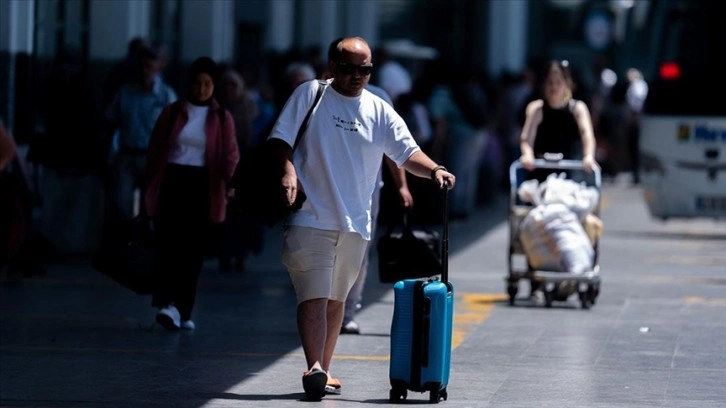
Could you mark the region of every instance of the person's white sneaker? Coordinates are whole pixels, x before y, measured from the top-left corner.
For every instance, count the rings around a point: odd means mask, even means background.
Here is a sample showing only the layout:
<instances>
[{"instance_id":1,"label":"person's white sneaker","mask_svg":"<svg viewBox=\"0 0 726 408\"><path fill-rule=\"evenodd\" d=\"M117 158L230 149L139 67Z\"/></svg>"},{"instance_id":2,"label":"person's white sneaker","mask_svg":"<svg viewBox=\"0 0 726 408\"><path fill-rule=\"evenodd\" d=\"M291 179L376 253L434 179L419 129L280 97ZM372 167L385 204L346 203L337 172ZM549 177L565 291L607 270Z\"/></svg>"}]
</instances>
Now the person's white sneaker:
<instances>
[{"instance_id":1,"label":"person's white sneaker","mask_svg":"<svg viewBox=\"0 0 726 408\"><path fill-rule=\"evenodd\" d=\"M191 320L185 320L187 321L182 321L180 326L182 330L190 330L190 331L195 329L195 323Z\"/></svg>"},{"instance_id":2,"label":"person's white sneaker","mask_svg":"<svg viewBox=\"0 0 726 408\"><path fill-rule=\"evenodd\" d=\"M180 315L177 309L174 305L170 305L159 310L156 316L156 322L166 329L171 330L176 330L180 329Z\"/></svg>"},{"instance_id":3,"label":"person's white sneaker","mask_svg":"<svg viewBox=\"0 0 726 408\"><path fill-rule=\"evenodd\" d=\"M354 321L352 320L342 326L340 333L343 334L360 334L360 330L359 325Z\"/></svg>"}]
</instances>

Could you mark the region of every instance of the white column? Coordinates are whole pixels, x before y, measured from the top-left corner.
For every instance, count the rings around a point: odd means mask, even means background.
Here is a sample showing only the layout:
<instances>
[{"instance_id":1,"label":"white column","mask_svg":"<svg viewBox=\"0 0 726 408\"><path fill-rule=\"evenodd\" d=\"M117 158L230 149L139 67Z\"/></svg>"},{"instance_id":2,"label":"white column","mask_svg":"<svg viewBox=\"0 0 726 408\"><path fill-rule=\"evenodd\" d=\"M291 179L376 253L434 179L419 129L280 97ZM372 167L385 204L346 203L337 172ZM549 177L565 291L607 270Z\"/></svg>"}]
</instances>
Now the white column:
<instances>
[{"instance_id":1,"label":"white column","mask_svg":"<svg viewBox=\"0 0 726 408\"><path fill-rule=\"evenodd\" d=\"M294 13L294 0L275 0L268 2L268 16L266 27L266 32L265 49L275 51L284 52L292 46L294 37L294 26L295 22Z\"/></svg>"},{"instance_id":2,"label":"white column","mask_svg":"<svg viewBox=\"0 0 726 408\"><path fill-rule=\"evenodd\" d=\"M20 0L0 1L0 61L6 61L8 64L0 64L0 115L4 118L6 127L12 131L14 127L15 103L15 90L16 76L15 55L20 54L31 54L33 50L33 38L34 10L35 2Z\"/></svg>"},{"instance_id":3,"label":"white column","mask_svg":"<svg viewBox=\"0 0 726 408\"><path fill-rule=\"evenodd\" d=\"M91 1L90 6L90 35L89 56L91 60L97 59L104 60L117 60L126 54L128 41L137 36L149 37L150 25L151 2L139 0L105 0L103 1Z\"/></svg>"},{"instance_id":4,"label":"white column","mask_svg":"<svg viewBox=\"0 0 726 408\"><path fill-rule=\"evenodd\" d=\"M33 38L34 10L35 2L22 0L5 0L0 2L0 51L6 51L12 53L31 53L33 46Z\"/></svg>"},{"instance_id":5,"label":"white column","mask_svg":"<svg viewBox=\"0 0 726 408\"><path fill-rule=\"evenodd\" d=\"M504 70L516 72L524 68L526 63L528 3L526 0L502 0L489 2L489 43L487 61L488 70L494 78Z\"/></svg>"},{"instance_id":6,"label":"white column","mask_svg":"<svg viewBox=\"0 0 726 408\"><path fill-rule=\"evenodd\" d=\"M190 62L201 56L209 56L218 63L231 61L233 57L235 34L235 23L234 2L230 0L185 0L182 4L182 24L181 59L186 62Z\"/></svg>"},{"instance_id":7,"label":"white column","mask_svg":"<svg viewBox=\"0 0 726 408\"><path fill-rule=\"evenodd\" d=\"M345 35L355 35L360 36L368 42L371 48L377 47L379 42L377 26L378 20L377 10L378 12L377 0L348 0L346 4L345 15Z\"/></svg>"},{"instance_id":8,"label":"white column","mask_svg":"<svg viewBox=\"0 0 726 408\"><path fill-rule=\"evenodd\" d=\"M317 1L305 1L298 4L302 7L301 18L298 22L298 27L301 31L299 40L295 44L302 47L317 46L325 53L330 42L338 36L336 29L339 23L339 7L340 3L334 0L319 0Z\"/></svg>"}]
</instances>

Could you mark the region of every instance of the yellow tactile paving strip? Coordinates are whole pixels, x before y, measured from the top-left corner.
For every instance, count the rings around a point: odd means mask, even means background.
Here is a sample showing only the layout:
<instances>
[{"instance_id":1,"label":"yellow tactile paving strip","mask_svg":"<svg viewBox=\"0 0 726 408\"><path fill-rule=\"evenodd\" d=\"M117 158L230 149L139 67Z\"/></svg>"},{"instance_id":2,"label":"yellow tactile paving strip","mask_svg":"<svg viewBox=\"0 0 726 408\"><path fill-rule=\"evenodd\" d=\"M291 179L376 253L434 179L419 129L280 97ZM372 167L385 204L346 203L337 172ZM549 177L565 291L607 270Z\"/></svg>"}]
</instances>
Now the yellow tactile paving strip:
<instances>
[{"instance_id":1,"label":"yellow tactile paving strip","mask_svg":"<svg viewBox=\"0 0 726 408\"><path fill-rule=\"evenodd\" d=\"M454 322L452 336L452 350L457 348L465 339L467 335L474 327L483 323L489 316L496 303L505 302L509 299L506 294L471 294L465 293L456 295L455 304ZM336 354L335 359L342 360L389 361L390 355L381 356L345 355L340 355ZM301 353L298 357L304 357ZM298 356L296 353L291 356Z\"/></svg>"}]
</instances>

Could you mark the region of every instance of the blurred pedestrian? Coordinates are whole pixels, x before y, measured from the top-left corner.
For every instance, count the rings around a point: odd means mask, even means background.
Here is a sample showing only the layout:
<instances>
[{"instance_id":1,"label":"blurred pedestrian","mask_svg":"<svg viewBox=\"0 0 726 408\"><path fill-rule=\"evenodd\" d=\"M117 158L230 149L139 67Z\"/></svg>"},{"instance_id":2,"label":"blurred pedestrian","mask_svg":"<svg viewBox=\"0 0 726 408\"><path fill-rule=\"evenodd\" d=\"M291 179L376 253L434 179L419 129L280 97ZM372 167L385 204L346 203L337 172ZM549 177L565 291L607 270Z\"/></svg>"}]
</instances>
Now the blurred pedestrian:
<instances>
[{"instance_id":1,"label":"blurred pedestrian","mask_svg":"<svg viewBox=\"0 0 726 408\"><path fill-rule=\"evenodd\" d=\"M410 73L402 64L393 57L388 47L384 46L377 50L377 58L380 65L377 74L377 85L381 87L387 93L394 104L392 106L397 107L399 97L404 94L411 92L413 85L413 81Z\"/></svg>"},{"instance_id":2,"label":"blurred pedestrian","mask_svg":"<svg viewBox=\"0 0 726 408\"><path fill-rule=\"evenodd\" d=\"M50 245L54 252L62 254L91 252L97 246L103 215L103 194L98 176L107 170L106 146L102 141L98 119L101 112L92 98L92 86L89 77L89 65L79 49L65 48L60 50L54 60L50 75L44 79L42 108L44 131L36 134L27 158L43 168L38 173L39 195L43 198L37 231Z\"/></svg>"},{"instance_id":3,"label":"blurred pedestrian","mask_svg":"<svg viewBox=\"0 0 726 408\"><path fill-rule=\"evenodd\" d=\"M629 164L632 174L634 184L639 184L640 180L640 174L639 170L640 164L639 144L640 136L640 118L643 107L648 94L649 88L647 83L644 79L642 74L637 68L629 68L626 74L628 84L626 92L627 115L626 128L626 132L629 160Z\"/></svg>"},{"instance_id":4,"label":"blurred pedestrian","mask_svg":"<svg viewBox=\"0 0 726 408\"><path fill-rule=\"evenodd\" d=\"M41 267L38 255L34 250L29 233L32 215L31 192L28 186L17 155L17 146L10 132L0 119L0 272L7 264L7 275L9 281L19 281L24 277L45 274L45 270Z\"/></svg>"},{"instance_id":5,"label":"blurred pedestrian","mask_svg":"<svg viewBox=\"0 0 726 408\"><path fill-rule=\"evenodd\" d=\"M317 77L314 69L310 64L299 62L291 63L286 70L286 77L289 93L287 97L301 84Z\"/></svg>"},{"instance_id":6,"label":"blurred pedestrian","mask_svg":"<svg viewBox=\"0 0 726 408\"><path fill-rule=\"evenodd\" d=\"M111 130L118 130L119 151L112 160L110 195L110 217L112 222L128 220L134 216L134 196L136 189L140 190L143 197L144 170L146 166L147 151L152 131L159 115L165 106L177 100L176 92L158 76L160 67L158 55L154 49L146 47L139 51L135 82L123 84L111 103L106 114L108 122L107 130L112 134Z\"/></svg>"},{"instance_id":7,"label":"blurred pedestrian","mask_svg":"<svg viewBox=\"0 0 726 408\"><path fill-rule=\"evenodd\" d=\"M126 84L136 82L140 54L144 48L148 48L150 45L147 39L143 37L133 37L127 44L127 52L123 59L115 64L107 75L103 84L102 107L105 109L111 102L120 88Z\"/></svg>"},{"instance_id":8,"label":"blurred pedestrian","mask_svg":"<svg viewBox=\"0 0 726 408\"><path fill-rule=\"evenodd\" d=\"M196 326L191 319L196 296L197 281L201 271L211 224L224 222L228 196L234 194L227 187L240 157L235 136L235 125L232 115L219 105L213 96L218 73L216 63L208 57L200 57L191 64L188 83L189 89L188 97L165 107L156 124L151 138L145 172L148 183L145 195L146 212L154 221L158 254L156 283L151 304L158 309L156 321L169 330L183 329L192 330Z\"/></svg>"},{"instance_id":9,"label":"blurred pedestrian","mask_svg":"<svg viewBox=\"0 0 726 408\"><path fill-rule=\"evenodd\" d=\"M433 139L431 151L432 157L445 163L458 178L458 188L452 192L450 203L450 217L457 219L466 219L474 210L477 200L481 159L488 135L485 128L487 122L486 101L480 82L474 82L475 76L467 72L457 72L449 62L442 61L435 65L433 76L430 80L434 82L427 99L427 106L433 125Z\"/></svg>"},{"instance_id":10,"label":"blurred pedestrian","mask_svg":"<svg viewBox=\"0 0 726 408\"><path fill-rule=\"evenodd\" d=\"M350 290L345 302L344 312L344 316L341 328L341 334L360 334L360 326L354 317L362 307L363 296L369 264L371 250L374 245L374 239L376 235L378 220L381 204L381 190L384 185L382 174L387 168L396 187L399 202L404 211L413 207L414 199L408 187L405 171L397 166L392 160L385 156L384 160L385 166L381 168L371 202L371 238L368 242L358 276Z\"/></svg>"},{"instance_id":11,"label":"blurred pedestrian","mask_svg":"<svg viewBox=\"0 0 726 408\"><path fill-rule=\"evenodd\" d=\"M278 112L275 102L275 93L273 87L265 83L260 83L255 87L250 89L250 96L255 103L259 112L252 122L252 144L260 144L269 134L274 123Z\"/></svg>"},{"instance_id":12,"label":"blurred pedestrian","mask_svg":"<svg viewBox=\"0 0 726 408\"><path fill-rule=\"evenodd\" d=\"M17 146L14 141L10 133L6 128L0 119L0 172L3 172L7 168L14 158L17 150Z\"/></svg>"},{"instance_id":13,"label":"blurred pedestrian","mask_svg":"<svg viewBox=\"0 0 726 408\"><path fill-rule=\"evenodd\" d=\"M285 106L270 136L279 153L285 174L280 182L287 192L287 201L291 206L301 189L308 195L301 209L293 213L286 223L282 258L296 292L298 330L307 364L302 383L308 400L320 400L327 392L340 393L340 382L330 375L330 369L343 318L345 300L360 270L371 233L371 200L384 153L398 165L420 177L433 178L442 189L446 179L453 188L454 176L421 152L401 118L392 107L365 89L372 70L371 51L364 39L353 36L340 41L329 64L332 77L315 114L311 119L305 137L293 154L291 145L320 84L316 79L298 86Z\"/></svg>"},{"instance_id":14,"label":"blurred pedestrian","mask_svg":"<svg viewBox=\"0 0 726 408\"><path fill-rule=\"evenodd\" d=\"M250 253L261 253L263 242L264 226L247 214L243 213L240 207L233 202L233 198L227 208L227 215L221 229L220 243L218 247L219 271L224 272L229 271L233 266L236 271L241 272L245 270L245 262ZM219 104L230 112L234 119L237 144L240 154L240 162L244 162L249 155L254 154L254 150L258 143L252 138L252 122L259 114L259 108L248 92L244 79L236 70L229 68L222 73L219 83L218 96ZM243 196L251 192L238 192Z\"/></svg>"},{"instance_id":15,"label":"blurred pedestrian","mask_svg":"<svg viewBox=\"0 0 726 408\"><path fill-rule=\"evenodd\" d=\"M588 171L597 165L595 159L595 140L589 110L583 101L573 99L572 93L575 86L569 71L567 62L559 61L550 61L546 66L544 78L543 98L532 101L527 105L525 122L522 130L520 148L522 153L520 160L523 167L530 170L534 168L534 159L542 158L545 153L561 153L565 159L574 159L581 158L584 169ZM550 171L534 172L532 176L543 180Z\"/></svg>"},{"instance_id":16,"label":"blurred pedestrian","mask_svg":"<svg viewBox=\"0 0 726 408\"><path fill-rule=\"evenodd\" d=\"M13 183L6 171L16 155L17 147L11 135L5 127L2 121L0 121L0 273L13 256L17 248L17 232L24 233L24 223L18 224L18 221L22 222L23 218L19 211L20 209ZM17 277L11 276L8 272L8 278L12 280Z\"/></svg>"}]
</instances>

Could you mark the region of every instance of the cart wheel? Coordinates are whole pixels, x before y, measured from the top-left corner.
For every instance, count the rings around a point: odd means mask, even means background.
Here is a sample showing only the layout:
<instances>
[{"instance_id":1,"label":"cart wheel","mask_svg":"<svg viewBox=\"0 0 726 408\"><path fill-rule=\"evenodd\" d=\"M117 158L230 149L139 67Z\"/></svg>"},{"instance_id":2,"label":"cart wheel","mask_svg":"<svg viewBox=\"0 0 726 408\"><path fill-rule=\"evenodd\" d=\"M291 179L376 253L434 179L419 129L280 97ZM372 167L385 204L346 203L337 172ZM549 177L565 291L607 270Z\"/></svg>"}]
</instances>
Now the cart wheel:
<instances>
[{"instance_id":1,"label":"cart wheel","mask_svg":"<svg viewBox=\"0 0 726 408\"><path fill-rule=\"evenodd\" d=\"M515 281L515 283L509 282L507 286L507 290L509 297L509 303L511 307L515 304L516 296L518 292L518 285Z\"/></svg>"},{"instance_id":2,"label":"cart wheel","mask_svg":"<svg viewBox=\"0 0 726 408\"><path fill-rule=\"evenodd\" d=\"M441 399L445 401L447 400L448 396L447 389L445 388L443 388L440 392L439 394Z\"/></svg>"},{"instance_id":3,"label":"cart wheel","mask_svg":"<svg viewBox=\"0 0 726 408\"><path fill-rule=\"evenodd\" d=\"M586 310L590 308L591 304L591 298L590 291L589 290L585 291L579 292L579 295L581 303L581 307Z\"/></svg>"},{"instance_id":4,"label":"cart wheel","mask_svg":"<svg viewBox=\"0 0 726 408\"><path fill-rule=\"evenodd\" d=\"M595 285L589 285L588 288L588 295L590 302L591 305L595 305L598 292Z\"/></svg>"},{"instance_id":5,"label":"cart wheel","mask_svg":"<svg viewBox=\"0 0 726 408\"><path fill-rule=\"evenodd\" d=\"M389 392L389 401L392 403L399 403L406 400L407 396L407 392L405 389L401 390L401 389L392 388Z\"/></svg>"},{"instance_id":6,"label":"cart wheel","mask_svg":"<svg viewBox=\"0 0 726 408\"><path fill-rule=\"evenodd\" d=\"M552 303L554 299L554 294L556 293L552 290L544 290L545 303L545 307L550 308L552 307Z\"/></svg>"},{"instance_id":7,"label":"cart wheel","mask_svg":"<svg viewBox=\"0 0 726 408\"><path fill-rule=\"evenodd\" d=\"M592 295L591 300L593 305L595 304L596 300L596 299L599 295L600 289L600 285L599 283L597 284L592 286Z\"/></svg>"}]
</instances>

